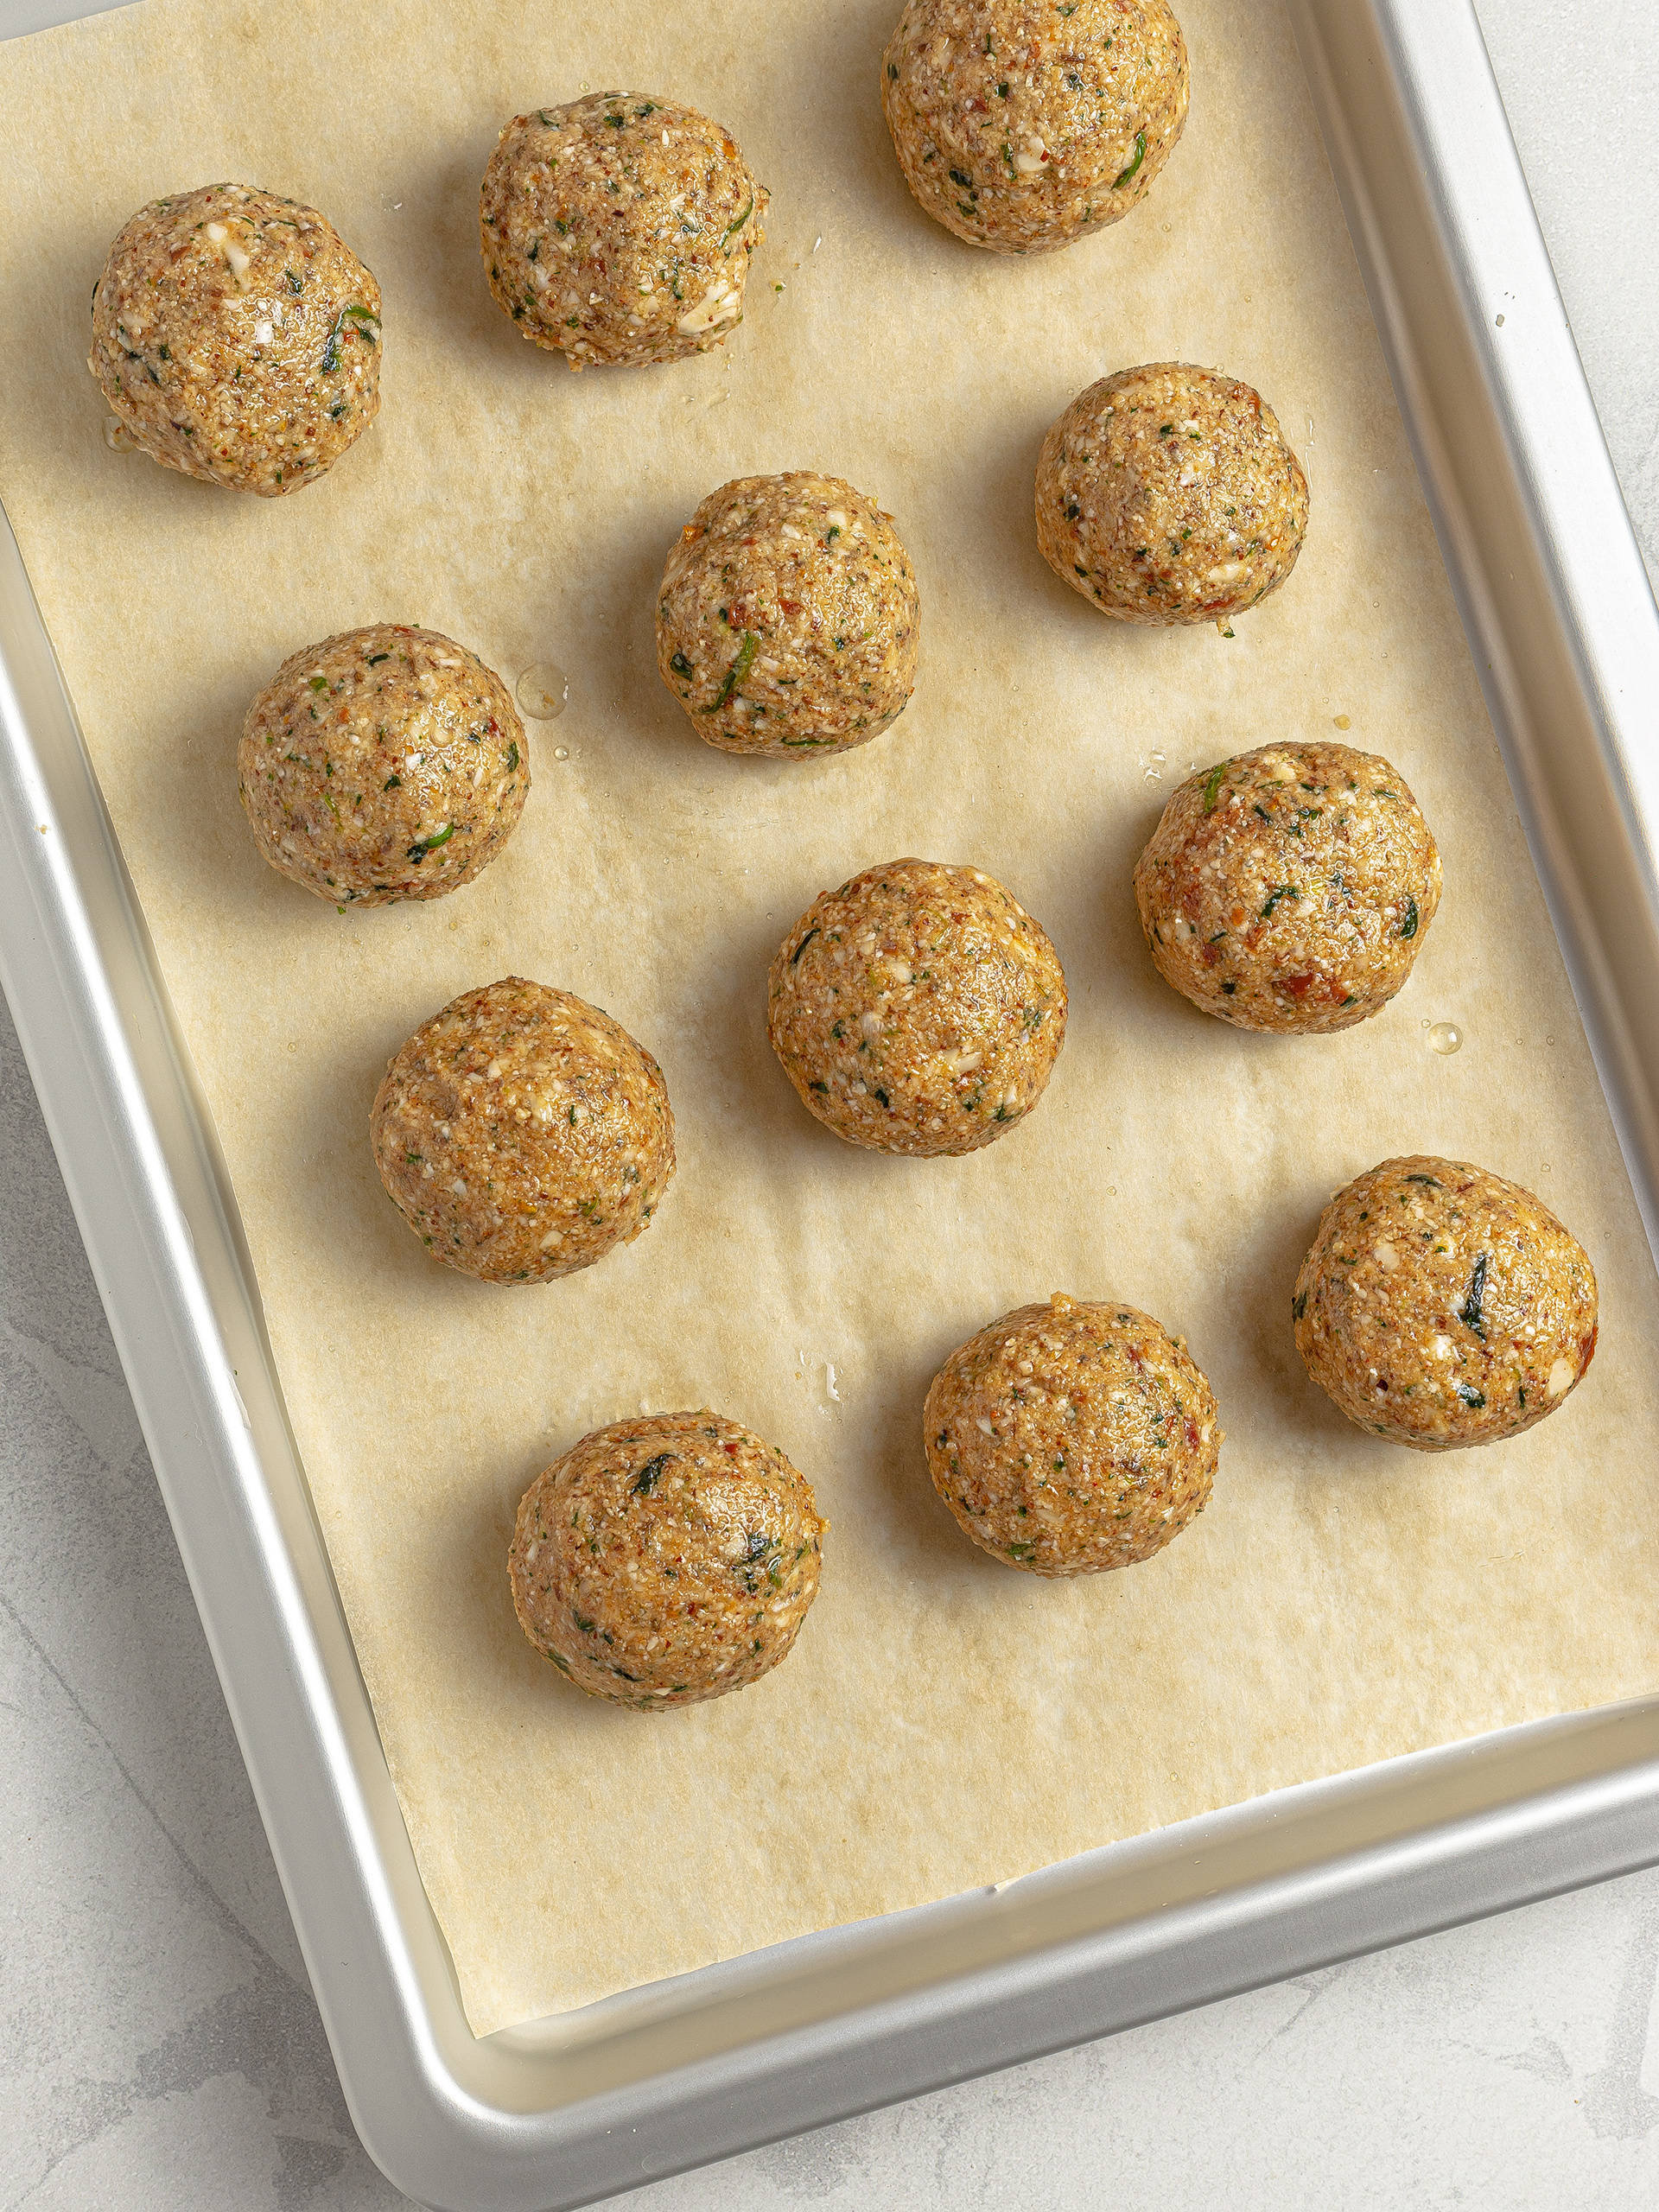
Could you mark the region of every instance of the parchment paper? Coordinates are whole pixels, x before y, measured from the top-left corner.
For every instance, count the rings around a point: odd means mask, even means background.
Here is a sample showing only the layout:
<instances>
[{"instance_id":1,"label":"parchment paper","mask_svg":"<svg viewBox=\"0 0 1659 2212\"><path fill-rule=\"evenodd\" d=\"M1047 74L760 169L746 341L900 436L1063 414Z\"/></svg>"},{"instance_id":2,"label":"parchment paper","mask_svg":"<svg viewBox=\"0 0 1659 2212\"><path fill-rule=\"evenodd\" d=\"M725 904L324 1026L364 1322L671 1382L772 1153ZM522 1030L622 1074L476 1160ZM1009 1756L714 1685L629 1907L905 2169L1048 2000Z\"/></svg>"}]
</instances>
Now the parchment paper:
<instances>
[{"instance_id":1,"label":"parchment paper","mask_svg":"<svg viewBox=\"0 0 1659 2212\"><path fill-rule=\"evenodd\" d=\"M423 1872L480 2032L810 1929L943 1896L1302 1778L1654 1687L1656 1287L1637 1217L1421 499L1285 19L1274 0L1183 0L1194 86L1187 134L1141 210L1085 245L1021 264L960 246L912 206L878 113L876 61L899 0L424 8L410 0L152 0L0 51L0 477L232 1170L294 1424ZM516 1629L504 1565L515 1501L533 1475L593 1424L705 1402L753 1426L810 1474L832 1522L822 1598L789 1663L742 1695L652 1720L601 1707L561 1682ZM377 427L320 485L269 504L197 485L105 448L86 355L88 296L116 229L150 196L226 177L268 186L327 211L385 288L385 406ZM1139 941L1129 868L1180 773L1268 739L1322 735L1339 715L1408 777L1444 848L1446 900L1402 997L1355 1032L1304 1042L1234 1033L1160 983ZM680 1174L644 1239L558 1286L504 1291L434 1266L381 1194L365 1131L378 1071L413 1026L461 988L516 970L608 1007L662 1059L680 1125ZM1602 1281L1602 1349L1587 1386L1543 1427L1492 1450L1424 1459L1351 1428L1302 1375L1287 1311L1296 1265L1330 1191L1381 1157L1414 1148L1472 1158L1539 1191L1589 1244ZM887 1160L843 1147L801 1111L764 1038L766 958L802 906L859 868L906 853L975 862L1006 882L1051 930L1070 978L1071 1033L1046 1101L1018 1133L963 1161ZM232 751L245 702L289 651L344 626L389 618L436 626L505 673L553 660L570 672L569 711L532 734L534 786L520 833L478 885L431 906L336 915L261 864L238 807ZM969 1548L931 1491L918 1440L923 1393L941 1357L985 1319L1054 1289L1135 1301L1187 1333L1219 1396L1227 1436L1212 1508L1156 1562L1070 1586L1035 1583ZM745 324L721 353L664 368L576 376L524 343L487 296L477 244L477 181L503 120L589 86L665 92L725 120L773 194ZM896 730L844 760L783 766L726 758L695 741L653 667L652 597L669 543L701 495L731 474L794 467L846 474L896 513L924 605L920 688ZM1313 527L1296 575L1236 630L1131 631L1102 620L1044 568L1031 524L1033 462L1047 423L1097 373L1165 357L1225 366L1264 391L1311 471ZM1455 1057L1426 1048L1439 1019L1465 1030Z\"/></svg>"}]
</instances>

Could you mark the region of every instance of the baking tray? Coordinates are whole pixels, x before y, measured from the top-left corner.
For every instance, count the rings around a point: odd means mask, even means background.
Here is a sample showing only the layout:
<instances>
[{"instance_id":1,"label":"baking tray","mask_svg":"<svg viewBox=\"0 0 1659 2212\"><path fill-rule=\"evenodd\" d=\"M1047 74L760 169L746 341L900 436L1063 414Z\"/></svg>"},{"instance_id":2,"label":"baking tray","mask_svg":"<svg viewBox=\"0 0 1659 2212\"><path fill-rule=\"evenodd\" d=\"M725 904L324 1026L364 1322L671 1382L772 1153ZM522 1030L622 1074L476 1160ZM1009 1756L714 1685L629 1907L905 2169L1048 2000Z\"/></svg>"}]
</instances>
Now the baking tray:
<instances>
[{"instance_id":1,"label":"baking tray","mask_svg":"<svg viewBox=\"0 0 1659 2212\"><path fill-rule=\"evenodd\" d=\"M796 2131L1365 1950L1659 1859L1659 1697L1513 1729L1285 1791L1077 1858L1016 1884L796 1942L480 2040L467 2027L451 1964L420 1881L286 1420L229 1185L63 683L10 531L0 533L0 969L218 1667L354 2120L369 2152L399 2188L432 2207L551 2212ZM1426 494L1651 1243L1659 1250L1659 623L1468 0L1290 0L1291 17Z\"/></svg>"}]
</instances>

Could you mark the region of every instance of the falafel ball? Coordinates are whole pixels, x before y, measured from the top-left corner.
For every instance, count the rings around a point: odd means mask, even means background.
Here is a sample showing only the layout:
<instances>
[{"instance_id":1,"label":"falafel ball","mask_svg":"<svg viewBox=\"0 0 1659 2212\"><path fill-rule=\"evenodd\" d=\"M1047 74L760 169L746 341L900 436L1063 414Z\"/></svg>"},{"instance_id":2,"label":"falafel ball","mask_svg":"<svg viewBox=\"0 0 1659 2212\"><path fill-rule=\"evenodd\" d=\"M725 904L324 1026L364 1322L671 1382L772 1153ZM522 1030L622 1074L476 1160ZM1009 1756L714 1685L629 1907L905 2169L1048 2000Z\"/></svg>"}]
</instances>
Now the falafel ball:
<instances>
[{"instance_id":1,"label":"falafel ball","mask_svg":"<svg viewBox=\"0 0 1659 2212\"><path fill-rule=\"evenodd\" d=\"M90 368L119 423L142 450L186 475L270 498L291 492L322 475L372 423L378 409L381 293L374 278L318 211L259 189L226 182L158 200L138 211L115 238L92 298Z\"/></svg>"},{"instance_id":2,"label":"falafel ball","mask_svg":"<svg viewBox=\"0 0 1659 2212\"><path fill-rule=\"evenodd\" d=\"M1211 1386L1181 1341L1148 1315L1126 1305L1080 1301L1057 1293L1047 1304L1022 1306L984 1327L949 1357L930 1387L924 1415L926 1456L935 1486L968 1537L1002 1562L1052 1579L1106 1571L1144 1561L1163 1548L1204 1509L1211 1496L1223 1435Z\"/></svg>"},{"instance_id":3,"label":"falafel ball","mask_svg":"<svg viewBox=\"0 0 1659 2212\"><path fill-rule=\"evenodd\" d=\"M1415 1154L1385 1161L1338 1191L1325 1208L1296 1282L1292 1307L1296 1344L1312 1377L1351 1421L1389 1441L1430 1452L1485 1444L1520 1433L1557 1408L1588 1371L1599 1335L1595 1272L1583 1248L1539 1199L1520 1186L1470 1163Z\"/></svg>"},{"instance_id":4,"label":"falafel ball","mask_svg":"<svg viewBox=\"0 0 1659 2212\"><path fill-rule=\"evenodd\" d=\"M592 1432L534 1481L519 1505L508 1562L515 1611L530 1643L582 1690L641 1712L706 1700L748 1686L787 1657L818 1590L825 1522L818 1516L811 1486L782 1453L740 1424L703 1409L643 1415Z\"/></svg>"},{"instance_id":5,"label":"falafel ball","mask_svg":"<svg viewBox=\"0 0 1659 2212\"><path fill-rule=\"evenodd\" d=\"M674 1171L673 1118L662 1072L654 1058L606 1013L563 991L514 976L461 995L421 1026L391 1060L372 1109L370 1140L386 1192L435 1259L464 1273L493 1282L543 1281L584 1268L641 1233L650 1222Z\"/></svg>"},{"instance_id":6,"label":"falafel ball","mask_svg":"<svg viewBox=\"0 0 1659 2212\"><path fill-rule=\"evenodd\" d=\"M906 179L920 206L959 238L1003 254L1052 251L1121 219L1144 197L1179 137L1188 111L1189 70L1184 38L1166 0L1079 0L1065 8L1043 0L910 0L884 54L880 85L883 108Z\"/></svg>"},{"instance_id":7,"label":"falafel ball","mask_svg":"<svg viewBox=\"0 0 1659 2212\"><path fill-rule=\"evenodd\" d=\"M920 612L913 569L888 517L849 483L811 471L730 481L704 499L669 555L658 600L656 631L659 671L701 737L719 749L802 760L861 746L895 721L914 690Z\"/></svg>"},{"instance_id":8,"label":"falafel ball","mask_svg":"<svg viewBox=\"0 0 1659 2212\"><path fill-rule=\"evenodd\" d=\"M1036 515L1039 548L1055 573L1102 612L1122 620L1153 626L1228 620L1255 605L1289 575L1305 538L1310 506L1306 477L1271 410L1251 385L1189 364L1166 362L1127 369L1101 379L1076 397L1045 437L1037 473Z\"/></svg>"},{"instance_id":9,"label":"falafel ball","mask_svg":"<svg viewBox=\"0 0 1659 2212\"><path fill-rule=\"evenodd\" d=\"M1134 872L1136 902L1152 957L1163 978L1203 1010L1243 1028L1293 1034L1347 1028L1380 1011L1405 983L1439 906L1442 872L1436 843L1406 782L1386 760L1335 742L1283 742L1231 758L1186 779L1173 795Z\"/></svg>"},{"instance_id":10,"label":"falafel ball","mask_svg":"<svg viewBox=\"0 0 1659 2212\"><path fill-rule=\"evenodd\" d=\"M1046 933L1001 884L975 868L906 858L867 871L815 900L773 957L768 981L768 1034L785 1069L807 1109L849 1143L914 1156L966 1154L1006 1135L1040 1099L1064 1040L1067 1000L1062 967Z\"/></svg>"},{"instance_id":11,"label":"falafel ball","mask_svg":"<svg viewBox=\"0 0 1659 2212\"><path fill-rule=\"evenodd\" d=\"M248 708L238 753L238 792L260 851L275 869L325 900L368 906L437 897L474 880L505 844L522 813L530 783L527 740L518 714L501 680L467 649L434 631L382 623L337 635L291 656Z\"/></svg>"},{"instance_id":12,"label":"falafel ball","mask_svg":"<svg viewBox=\"0 0 1659 2212\"><path fill-rule=\"evenodd\" d=\"M744 286L769 194L751 174L729 132L696 110L655 96L607 92L515 117L504 129L485 171L480 200L481 242L491 291L527 340L564 355L573 371L594 363L637 366L709 351L741 320Z\"/></svg>"}]
</instances>

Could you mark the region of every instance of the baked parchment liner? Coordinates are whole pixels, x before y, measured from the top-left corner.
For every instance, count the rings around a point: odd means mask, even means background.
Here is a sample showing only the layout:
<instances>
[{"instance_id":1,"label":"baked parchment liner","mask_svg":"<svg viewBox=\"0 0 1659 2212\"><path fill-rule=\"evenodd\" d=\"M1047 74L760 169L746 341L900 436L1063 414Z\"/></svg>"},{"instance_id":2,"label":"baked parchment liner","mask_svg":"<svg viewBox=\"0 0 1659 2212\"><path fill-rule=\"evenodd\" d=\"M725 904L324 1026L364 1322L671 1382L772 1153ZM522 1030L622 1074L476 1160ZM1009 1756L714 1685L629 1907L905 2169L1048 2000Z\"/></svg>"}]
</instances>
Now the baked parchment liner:
<instances>
[{"instance_id":1,"label":"baked parchment liner","mask_svg":"<svg viewBox=\"0 0 1659 2212\"><path fill-rule=\"evenodd\" d=\"M1186 0L1192 119L1144 207L1066 252L1014 263L960 245L919 213L892 156L875 79L898 0L789 0L673 10L480 1L460 16L398 0L151 1L7 47L0 70L0 479L232 1169L293 1422L420 1864L480 2033L804 1931L956 1892L1288 1783L1653 1688L1655 1278L1426 515L1284 16L1274 0ZM783 1446L831 1520L821 1598L788 1663L739 1696L650 1719L582 1698L531 1650L512 1618L505 1556L522 1489L590 1426L706 1402ZM324 480L275 504L203 486L106 448L86 357L89 295L111 237L147 198L223 177L262 184L323 209L384 287L383 412ZM1406 775L1443 848L1446 895L1407 989L1356 1031L1305 1041L1231 1032L1162 984L1141 946L1129 871L1165 798L1191 764L1333 725ZM380 1192L365 1126L385 1060L417 1023L463 988L516 971L602 1004L662 1060L678 1122L681 1170L644 1238L553 1286L498 1289L434 1266ZM1287 1308L1298 1264L1331 1191L1381 1158L1414 1149L1474 1160L1537 1191L1588 1246L1602 1285L1602 1345L1586 1387L1522 1439L1428 1462L1356 1431L1302 1374ZM765 971L776 942L819 890L905 852L982 867L1044 922L1067 969L1070 1035L1045 1101L1008 1138L963 1160L887 1160L843 1146L803 1112L765 1041ZM246 702L293 649L384 619L433 626L505 675L552 660L570 672L569 711L531 732L535 787L516 838L477 884L434 904L337 915L264 867L237 804L234 747ZM1056 1291L1131 1301L1185 1335L1216 1390L1227 1436L1211 1509L1152 1563L1060 1586L1007 1571L969 1546L932 1492L920 1445L922 1398L944 1355L998 1313ZM587 85L666 92L721 118L773 194L741 328L706 358L578 378L524 343L490 299L477 247L477 184L503 122ZM655 670L652 604L666 550L705 492L737 474L809 467L847 476L896 515L923 596L920 684L892 732L820 764L732 759L699 744ZM1234 629L1129 630L1098 616L1046 569L1031 519L1038 446L1071 396L1108 369L1170 358L1226 368L1264 392L1312 477L1313 523L1294 576ZM1466 1042L1439 1058L1424 1025L1446 1018Z\"/></svg>"}]
</instances>

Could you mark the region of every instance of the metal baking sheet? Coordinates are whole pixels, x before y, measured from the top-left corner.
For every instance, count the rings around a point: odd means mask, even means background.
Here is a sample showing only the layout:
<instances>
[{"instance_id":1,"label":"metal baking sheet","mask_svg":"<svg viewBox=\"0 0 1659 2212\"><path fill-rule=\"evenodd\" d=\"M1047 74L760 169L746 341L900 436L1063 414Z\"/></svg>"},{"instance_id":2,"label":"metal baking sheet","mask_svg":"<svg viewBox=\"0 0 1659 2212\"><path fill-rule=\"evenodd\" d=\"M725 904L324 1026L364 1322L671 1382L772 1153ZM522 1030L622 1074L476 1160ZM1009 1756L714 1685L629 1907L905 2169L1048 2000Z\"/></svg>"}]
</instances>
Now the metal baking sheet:
<instances>
[{"instance_id":1,"label":"metal baking sheet","mask_svg":"<svg viewBox=\"0 0 1659 2212\"><path fill-rule=\"evenodd\" d=\"M435 2207L571 2207L658 2174L1357 1951L1650 1861L1659 1853L1659 1700L1515 1730L1296 1789L1076 1859L1013 1887L811 1938L480 2041L467 2031L448 1958L420 1884L283 1413L229 1190L49 645L10 539L0 545L0 958L8 990L213 1647L355 2120L369 2149L400 2187ZM1659 768L1642 753L1659 686L1659 628L1471 11L1452 0L1291 0L1295 29L1426 490L1650 1237L1659 1224L1659 908L1653 849Z\"/></svg>"}]
</instances>

